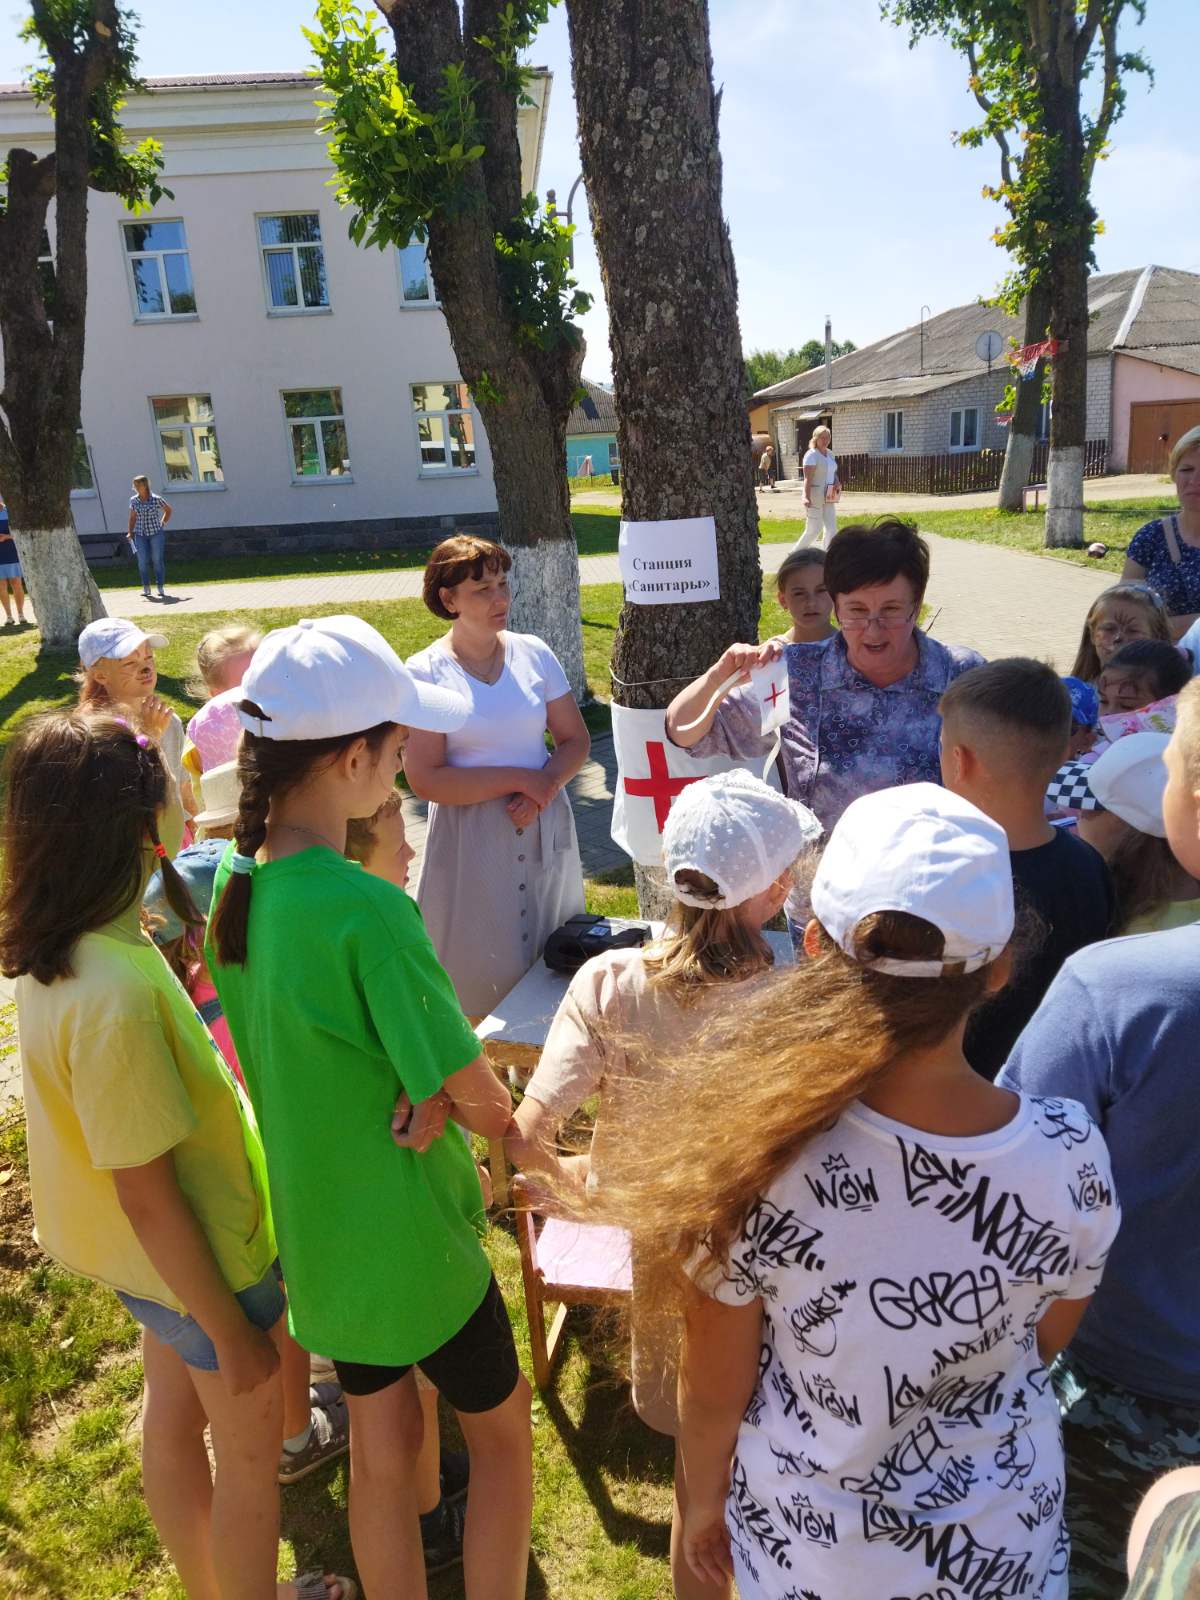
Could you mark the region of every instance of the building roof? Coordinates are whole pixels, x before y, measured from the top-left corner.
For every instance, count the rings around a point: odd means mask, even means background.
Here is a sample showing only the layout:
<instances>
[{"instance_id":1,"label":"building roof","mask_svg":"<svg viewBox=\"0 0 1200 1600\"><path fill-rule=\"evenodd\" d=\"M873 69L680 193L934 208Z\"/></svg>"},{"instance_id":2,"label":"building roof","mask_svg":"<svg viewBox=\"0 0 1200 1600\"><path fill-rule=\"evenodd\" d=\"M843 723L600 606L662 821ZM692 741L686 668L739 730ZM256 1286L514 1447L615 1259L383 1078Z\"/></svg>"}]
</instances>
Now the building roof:
<instances>
[{"instance_id":1,"label":"building roof","mask_svg":"<svg viewBox=\"0 0 1200 1600\"><path fill-rule=\"evenodd\" d=\"M817 417L825 407L843 403L889 398L903 398L921 395L962 382L977 373L954 372L945 374L928 374L915 377L894 379L886 382L836 387L830 390L819 389L811 395L799 398L776 409L801 412L813 418Z\"/></svg>"},{"instance_id":2,"label":"building roof","mask_svg":"<svg viewBox=\"0 0 1200 1600\"><path fill-rule=\"evenodd\" d=\"M603 435L616 433L617 425L615 398L612 392L584 378L582 384L595 415L590 417L584 409L585 402L576 405L569 417L566 430L568 436L585 435Z\"/></svg>"},{"instance_id":3,"label":"building roof","mask_svg":"<svg viewBox=\"0 0 1200 1600\"><path fill-rule=\"evenodd\" d=\"M149 90L162 91L213 88L245 88L306 83L316 84L316 80L311 73L302 71L146 77L143 81ZM0 84L0 97L30 97L28 85L18 84Z\"/></svg>"},{"instance_id":4,"label":"building roof","mask_svg":"<svg viewBox=\"0 0 1200 1600\"><path fill-rule=\"evenodd\" d=\"M985 367L975 354L975 342L983 332L994 331L1020 345L1024 335L1023 319L976 301L926 319L923 335L918 323L832 362L833 389L825 394L825 373L822 365L758 392L753 399L777 404L811 397L812 403L884 398L893 393L922 394L926 389L900 388L903 383L937 378L956 383L979 374ZM1092 276L1089 285L1089 355L1118 351L1193 371L1200 356L1200 274L1154 266ZM1172 355L1148 355L1152 348Z\"/></svg>"}]
</instances>

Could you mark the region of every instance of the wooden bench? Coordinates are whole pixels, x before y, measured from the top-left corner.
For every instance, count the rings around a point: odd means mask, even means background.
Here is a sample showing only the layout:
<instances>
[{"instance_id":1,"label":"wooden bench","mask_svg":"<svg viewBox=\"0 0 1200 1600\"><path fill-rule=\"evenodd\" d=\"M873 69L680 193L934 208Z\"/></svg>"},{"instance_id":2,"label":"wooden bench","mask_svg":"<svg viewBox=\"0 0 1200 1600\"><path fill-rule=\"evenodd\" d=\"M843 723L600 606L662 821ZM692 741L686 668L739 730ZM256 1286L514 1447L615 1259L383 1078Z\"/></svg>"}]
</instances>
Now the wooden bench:
<instances>
[{"instance_id":1,"label":"wooden bench","mask_svg":"<svg viewBox=\"0 0 1200 1600\"><path fill-rule=\"evenodd\" d=\"M1034 497L1034 510L1038 509L1040 504L1040 495L1047 490L1048 486L1046 482L1026 484L1022 492L1022 511L1028 510L1028 496L1032 493Z\"/></svg>"}]
</instances>

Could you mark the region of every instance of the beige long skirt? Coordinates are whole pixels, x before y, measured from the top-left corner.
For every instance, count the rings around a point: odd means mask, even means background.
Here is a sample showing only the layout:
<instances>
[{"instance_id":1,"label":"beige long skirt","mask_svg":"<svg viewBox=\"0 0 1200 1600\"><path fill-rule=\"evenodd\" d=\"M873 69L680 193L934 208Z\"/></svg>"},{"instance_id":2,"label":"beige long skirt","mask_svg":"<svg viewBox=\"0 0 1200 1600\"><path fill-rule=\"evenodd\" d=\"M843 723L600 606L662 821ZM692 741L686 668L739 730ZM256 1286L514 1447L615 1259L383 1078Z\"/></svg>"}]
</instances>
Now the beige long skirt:
<instances>
[{"instance_id":1,"label":"beige long skirt","mask_svg":"<svg viewBox=\"0 0 1200 1600\"><path fill-rule=\"evenodd\" d=\"M561 791L531 826L515 830L502 798L467 806L430 805L424 856L415 894L435 949L453 983L464 1012L471 1018L485 1017L541 956L547 936L569 917L585 909L582 867L573 815L566 791Z\"/></svg>"}]
</instances>

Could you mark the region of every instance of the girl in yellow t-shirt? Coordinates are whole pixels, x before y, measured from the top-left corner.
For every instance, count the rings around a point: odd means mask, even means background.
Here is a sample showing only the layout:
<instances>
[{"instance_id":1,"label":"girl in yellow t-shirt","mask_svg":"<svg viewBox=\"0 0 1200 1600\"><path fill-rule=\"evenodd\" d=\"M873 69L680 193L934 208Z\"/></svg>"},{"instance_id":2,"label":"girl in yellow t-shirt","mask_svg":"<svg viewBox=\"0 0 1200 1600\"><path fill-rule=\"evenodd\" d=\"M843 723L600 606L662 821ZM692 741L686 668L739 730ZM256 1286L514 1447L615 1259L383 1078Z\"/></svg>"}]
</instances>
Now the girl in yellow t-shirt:
<instances>
[{"instance_id":1,"label":"girl in yellow t-shirt","mask_svg":"<svg viewBox=\"0 0 1200 1600\"><path fill-rule=\"evenodd\" d=\"M16 984L33 1205L40 1246L66 1267L112 1287L142 1326L146 1393L143 1429L143 1478L148 1507L187 1593L295 1600L353 1600L353 1583L313 1573L284 1586L275 1583L279 1522L278 1466L283 1416L278 1353L285 1326L261 1144L254 1118L192 1004L139 924L142 895L153 868L160 867L168 903L186 926L201 920L161 840L180 825L172 780L154 743L115 717L51 712L25 722L8 760L0 925L0 967ZM217 1471L211 1479L203 1433L210 1430Z\"/></svg>"}]
</instances>

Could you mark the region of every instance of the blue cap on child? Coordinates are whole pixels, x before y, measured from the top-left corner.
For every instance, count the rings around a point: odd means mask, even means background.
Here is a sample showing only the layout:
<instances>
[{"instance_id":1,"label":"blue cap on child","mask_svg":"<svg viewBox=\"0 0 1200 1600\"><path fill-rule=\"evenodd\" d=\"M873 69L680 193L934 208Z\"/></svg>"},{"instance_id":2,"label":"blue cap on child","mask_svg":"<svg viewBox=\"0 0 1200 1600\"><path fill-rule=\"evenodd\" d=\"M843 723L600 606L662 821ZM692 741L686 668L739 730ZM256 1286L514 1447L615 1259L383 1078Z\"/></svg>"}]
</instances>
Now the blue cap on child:
<instances>
[{"instance_id":1,"label":"blue cap on child","mask_svg":"<svg viewBox=\"0 0 1200 1600\"><path fill-rule=\"evenodd\" d=\"M1097 693L1093 686L1078 677L1066 676L1062 680L1070 695L1072 723L1081 727L1092 728L1098 724L1100 711L1099 700Z\"/></svg>"},{"instance_id":2,"label":"blue cap on child","mask_svg":"<svg viewBox=\"0 0 1200 1600\"><path fill-rule=\"evenodd\" d=\"M183 880L198 910L207 918L211 907L215 877L221 860L228 846L228 841L219 839L201 841L186 848L174 859L173 865ZM143 909L161 923L152 930L152 938L158 946L169 944L183 935L184 926L167 901L160 872L156 872L148 883L143 899Z\"/></svg>"}]
</instances>

